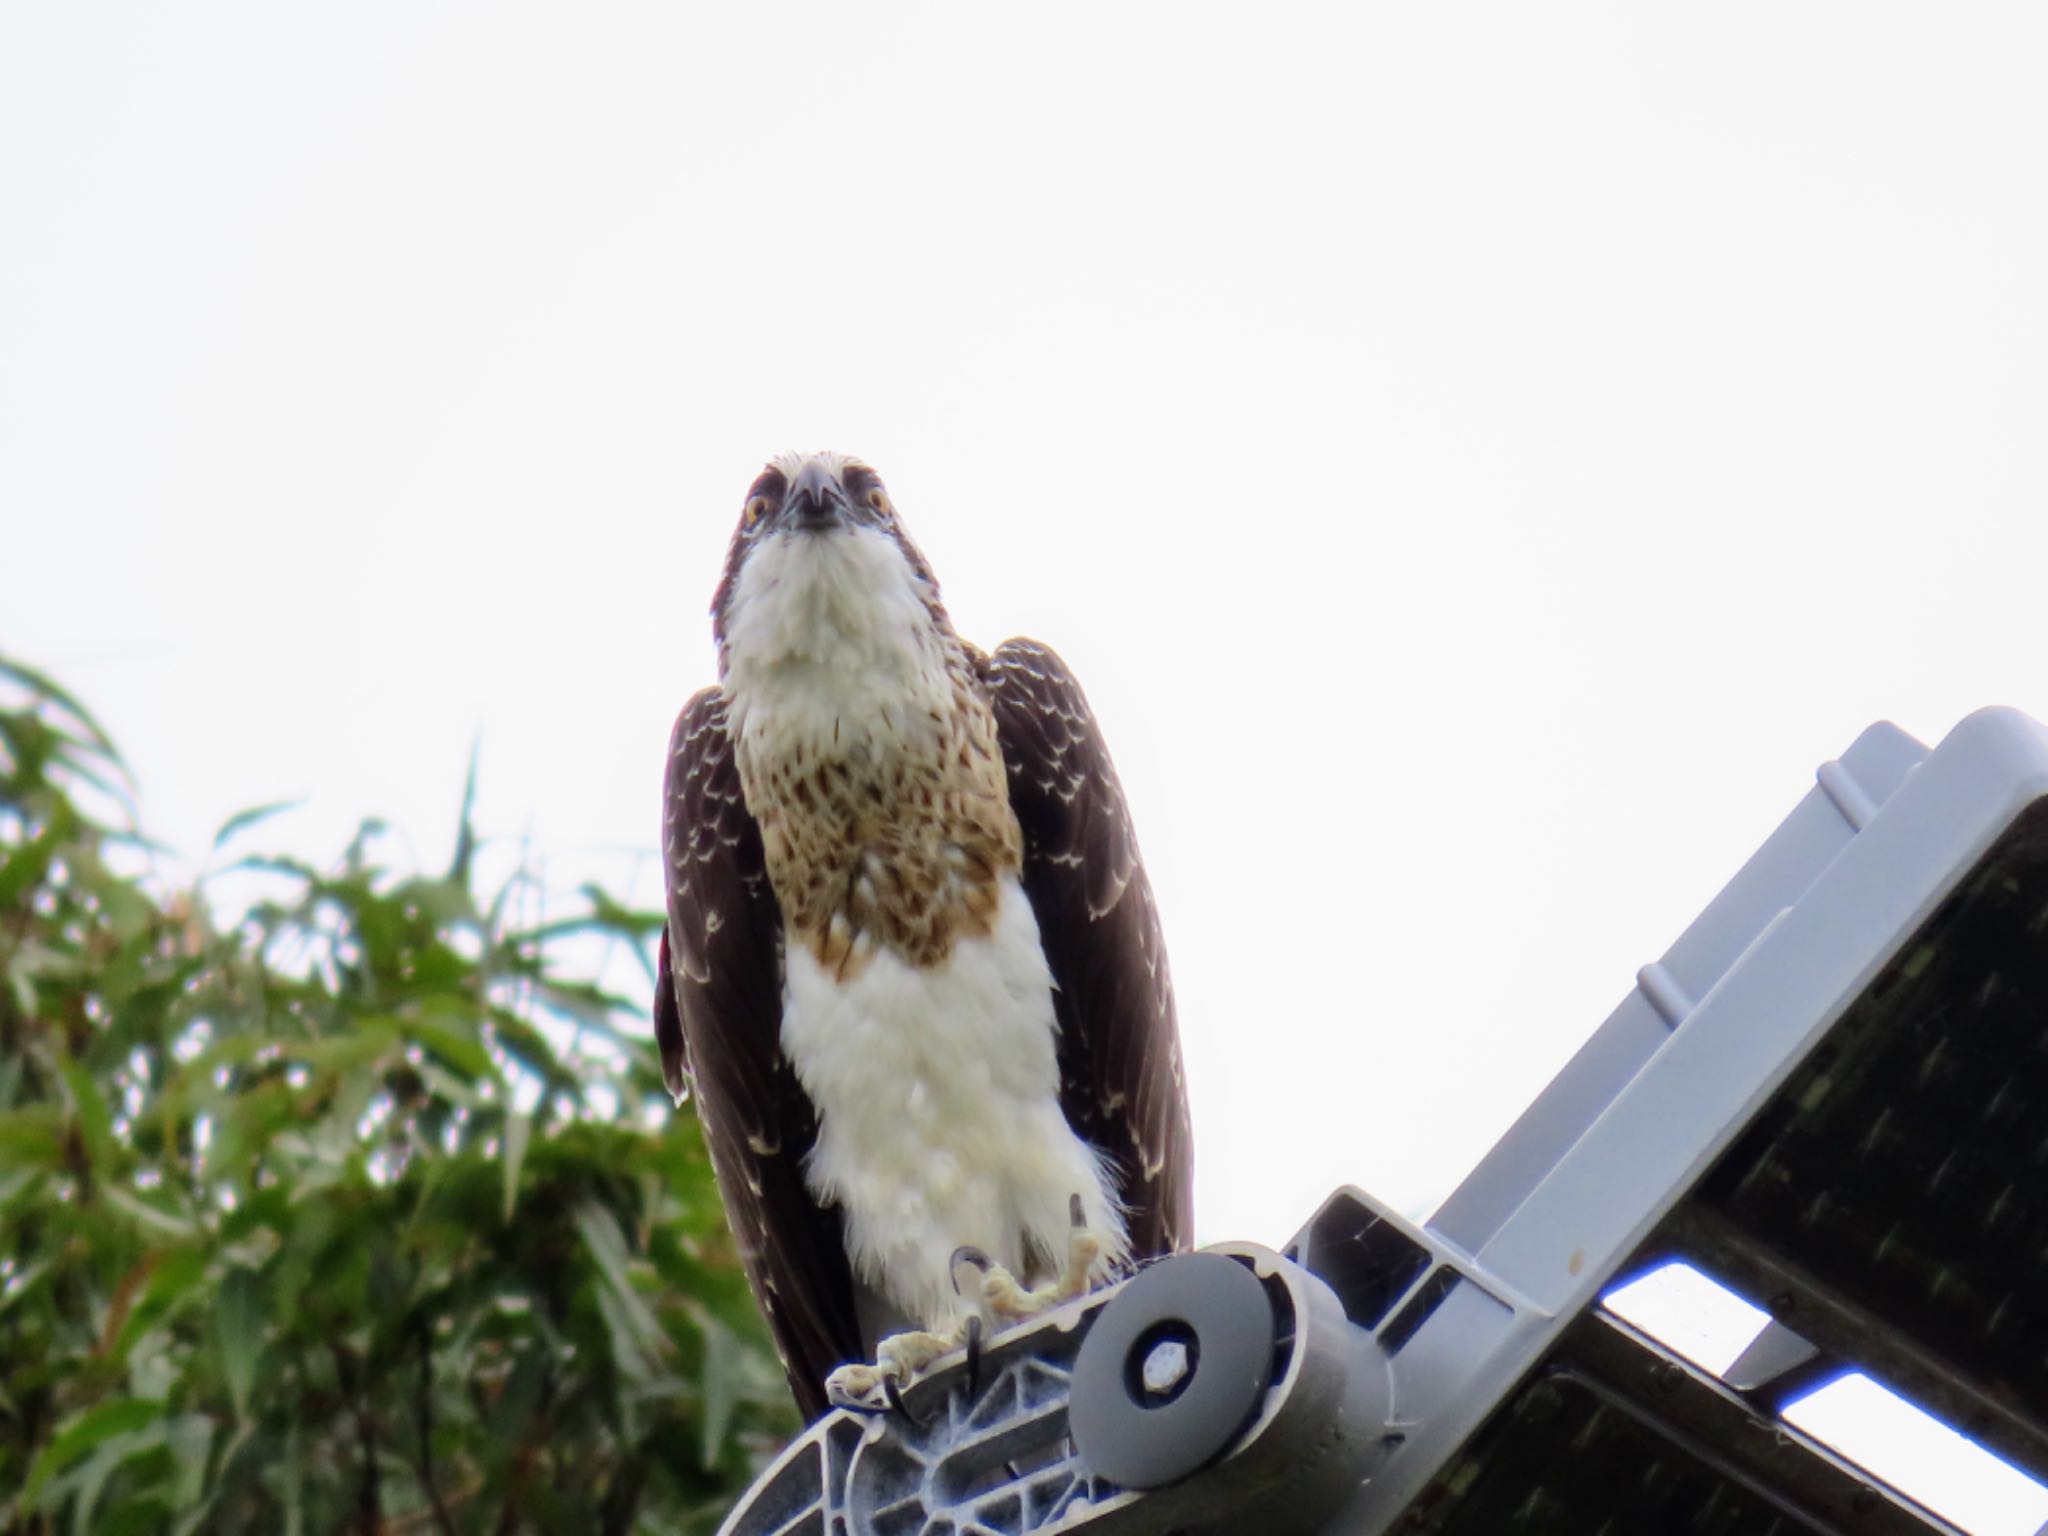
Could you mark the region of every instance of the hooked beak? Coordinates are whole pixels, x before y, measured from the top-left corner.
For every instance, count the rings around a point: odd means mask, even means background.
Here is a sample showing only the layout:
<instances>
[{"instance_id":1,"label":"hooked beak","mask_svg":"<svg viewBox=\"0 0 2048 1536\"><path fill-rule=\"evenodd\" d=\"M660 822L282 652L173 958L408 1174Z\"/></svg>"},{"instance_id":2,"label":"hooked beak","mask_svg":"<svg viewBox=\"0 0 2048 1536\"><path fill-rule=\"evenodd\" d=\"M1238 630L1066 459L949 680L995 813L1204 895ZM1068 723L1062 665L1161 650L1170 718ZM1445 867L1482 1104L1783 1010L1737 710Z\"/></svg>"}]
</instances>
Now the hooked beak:
<instances>
[{"instance_id":1,"label":"hooked beak","mask_svg":"<svg viewBox=\"0 0 2048 1536\"><path fill-rule=\"evenodd\" d=\"M813 460L803 465L785 500L785 513L799 530L822 531L839 524L849 510L845 496L836 479L820 462Z\"/></svg>"}]
</instances>

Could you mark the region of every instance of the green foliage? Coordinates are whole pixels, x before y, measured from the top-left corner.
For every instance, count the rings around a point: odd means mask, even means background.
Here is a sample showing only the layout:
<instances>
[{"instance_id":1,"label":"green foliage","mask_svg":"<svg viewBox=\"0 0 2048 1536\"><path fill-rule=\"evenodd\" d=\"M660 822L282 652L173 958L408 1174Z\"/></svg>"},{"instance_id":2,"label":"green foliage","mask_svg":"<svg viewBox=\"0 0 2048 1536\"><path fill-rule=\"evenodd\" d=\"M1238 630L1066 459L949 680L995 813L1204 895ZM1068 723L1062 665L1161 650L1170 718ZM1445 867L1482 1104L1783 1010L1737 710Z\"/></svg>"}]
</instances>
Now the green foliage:
<instances>
[{"instance_id":1,"label":"green foliage","mask_svg":"<svg viewBox=\"0 0 2048 1536\"><path fill-rule=\"evenodd\" d=\"M590 890L570 920L520 927L513 914L537 903L521 879L479 902L468 813L450 873L401 877L371 863L371 827L327 870L288 859L241 860L230 869L260 871L264 895L231 927L218 926L200 889L160 893L146 845L127 825L124 768L92 717L45 678L0 661L0 1533L675 1532L708 1529L795 1420L735 1259L693 1118L668 1119L643 1020L574 964L598 936L644 949L659 921ZM248 836L259 811L224 827L221 842Z\"/></svg>"}]
</instances>

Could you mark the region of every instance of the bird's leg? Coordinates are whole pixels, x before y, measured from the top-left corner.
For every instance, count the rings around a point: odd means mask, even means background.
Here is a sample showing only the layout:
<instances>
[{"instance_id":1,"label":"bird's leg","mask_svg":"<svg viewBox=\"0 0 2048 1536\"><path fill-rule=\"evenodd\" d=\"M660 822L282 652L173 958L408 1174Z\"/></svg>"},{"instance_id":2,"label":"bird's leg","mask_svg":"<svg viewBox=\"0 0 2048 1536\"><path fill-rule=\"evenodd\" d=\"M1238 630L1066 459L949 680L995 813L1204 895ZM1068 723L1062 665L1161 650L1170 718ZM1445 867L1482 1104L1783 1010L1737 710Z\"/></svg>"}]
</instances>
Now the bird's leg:
<instances>
[{"instance_id":1,"label":"bird's leg","mask_svg":"<svg viewBox=\"0 0 2048 1536\"><path fill-rule=\"evenodd\" d=\"M902 1405L900 1393L916 1373L941 1356L966 1344L969 1397L977 1392L983 1319L971 1312L959 1321L935 1330L909 1330L884 1337L878 1345L874 1364L848 1363L833 1371L825 1380L826 1396L834 1405L865 1412L882 1412L894 1406L915 1424L916 1420ZM962 1248L952 1256L952 1269L968 1262L985 1271L990 1262L978 1249ZM954 1290L961 1292L959 1276L954 1274Z\"/></svg>"},{"instance_id":2,"label":"bird's leg","mask_svg":"<svg viewBox=\"0 0 2048 1536\"><path fill-rule=\"evenodd\" d=\"M1008 1270L977 1249L965 1248L955 1251L954 1264L968 1263L980 1271L982 1300L995 1317L1007 1322L1024 1320L1088 1293L1092 1273L1103 1251L1103 1240L1085 1224L1081 1195L1070 1196L1070 1235L1067 1255L1061 1271L1052 1280L1036 1288L1026 1287Z\"/></svg>"},{"instance_id":3,"label":"bird's leg","mask_svg":"<svg viewBox=\"0 0 2048 1536\"><path fill-rule=\"evenodd\" d=\"M963 1326L956 1324L942 1331L908 1330L885 1337L878 1344L874 1363L846 1363L829 1374L824 1384L828 1400L836 1406L874 1413L900 1404L900 1390L930 1362L959 1347L963 1336Z\"/></svg>"},{"instance_id":4,"label":"bird's leg","mask_svg":"<svg viewBox=\"0 0 2048 1536\"><path fill-rule=\"evenodd\" d=\"M981 1318L972 1315L938 1330L909 1330L882 1338L872 1364L848 1363L834 1370L824 1381L828 1400L837 1406L871 1413L901 1406L901 1390L932 1361L966 1345L970 1396L978 1389L982 1339ZM1086 1226L1082 1197L1077 1193L1069 1199L1070 1238L1063 1266L1055 1277L1039 1287L1028 1287L979 1248L963 1245L952 1254L951 1267L969 1266L979 1273L979 1300L999 1323L1022 1321L1086 1294L1104 1247L1103 1238Z\"/></svg>"},{"instance_id":5,"label":"bird's leg","mask_svg":"<svg viewBox=\"0 0 2048 1536\"><path fill-rule=\"evenodd\" d=\"M1058 1300L1071 1300L1083 1295L1090 1289L1090 1278L1103 1250L1102 1237L1086 1226L1082 1196L1077 1193L1070 1195L1069 1213L1070 1219L1069 1251L1058 1285Z\"/></svg>"}]
</instances>

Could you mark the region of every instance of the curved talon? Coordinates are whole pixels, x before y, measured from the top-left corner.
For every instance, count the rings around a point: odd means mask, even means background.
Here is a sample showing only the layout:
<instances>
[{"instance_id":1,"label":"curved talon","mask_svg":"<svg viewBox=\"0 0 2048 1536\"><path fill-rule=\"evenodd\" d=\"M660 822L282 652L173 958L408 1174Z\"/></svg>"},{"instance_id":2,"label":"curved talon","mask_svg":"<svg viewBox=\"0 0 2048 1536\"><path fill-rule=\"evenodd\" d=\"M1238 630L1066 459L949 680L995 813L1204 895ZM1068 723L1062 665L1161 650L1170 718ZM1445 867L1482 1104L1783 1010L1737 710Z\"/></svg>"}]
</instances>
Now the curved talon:
<instances>
[{"instance_id":1,"label":"curved talon","mask_svg":"<svg viewBox=\"0 0 2048 1536\"><path fill-rule=\"evenodd\" d=\"M983 1250L972 1245L962 1245L955 1249L949 1261L948 1269L957 1295L961 1293L956 1270L964 1263L971 1265L985 1275L994 1267L993 1262Z\"/></svg>"},{"instance_id":2,"label":"curved talon","mask_svg":"<svg viewBox=\"0 0 2048 1536\"><path fill-rule=\"evenodd\" d=\"M983 1326L980 1315L972 1315L967 1319L965 1327L965 1355L967 1378L967 1396L970 1402L978 1396Z\"/></svg>"},{"instance_id":3,"label":"curved talon","mask_svg":"<svg viewBox=\"0 0 2048 1536\"><path fill-rule=\"evenodd\" d=\"M884 1392L890 1408L899 1413L914 1428L922 1432L927 1426L927 1421L920 1418L909 1409L902 1396L900 1387L893 1376L884 1378Z\"/></svg>"},{"instance_id":4,"label":"curved talon","mask_svg":"<svg viewBox=\"0 0 2048 1536\"><path fill-rule=\"evenodd\" d=\"M1083 1199L1079 1192L1070 1195L1069 1208L1069 1215L1070 1225L1077 1229L1081 1228L1085 1225Z\"/></svg>"}]
</instances>

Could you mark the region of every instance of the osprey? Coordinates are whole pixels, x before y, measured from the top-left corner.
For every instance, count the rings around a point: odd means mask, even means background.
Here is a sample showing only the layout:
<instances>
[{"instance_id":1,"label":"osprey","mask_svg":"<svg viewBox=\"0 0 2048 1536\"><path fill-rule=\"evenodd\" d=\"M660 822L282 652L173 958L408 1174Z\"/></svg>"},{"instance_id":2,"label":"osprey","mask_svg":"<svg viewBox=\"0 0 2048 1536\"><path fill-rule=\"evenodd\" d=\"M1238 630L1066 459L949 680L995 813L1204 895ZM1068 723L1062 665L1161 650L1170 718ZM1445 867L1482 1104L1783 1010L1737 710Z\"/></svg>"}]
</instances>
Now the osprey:
<instances>
[{"instance_id":1,"label":"osprey","mask_svg":"<svg viewBox=\"0 0 2048 1536\"><path fill-rule=\"evenodd\" d=\"M1082 1291L1127 1263L1183 1247L1191 1230L1190 1133L1172 992L1155 904L1110 755L1080 687L1052 650L1015 638L986 655L955 634L932 574L871 467L828 452L773 459L747 494L712 609L721 683L692 697L675 726L667 770L663 836L668 902L654 1025L667 1084L679 1102L691 1085L741 1258L807 1420L834 1403L873 1407L931 1359L969 1337L983 1310L1015 1318ZM954 1268L964 1258L984 1273L963 1291Z\"/></svg>"}]
</instances>

